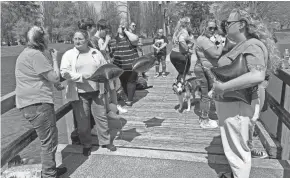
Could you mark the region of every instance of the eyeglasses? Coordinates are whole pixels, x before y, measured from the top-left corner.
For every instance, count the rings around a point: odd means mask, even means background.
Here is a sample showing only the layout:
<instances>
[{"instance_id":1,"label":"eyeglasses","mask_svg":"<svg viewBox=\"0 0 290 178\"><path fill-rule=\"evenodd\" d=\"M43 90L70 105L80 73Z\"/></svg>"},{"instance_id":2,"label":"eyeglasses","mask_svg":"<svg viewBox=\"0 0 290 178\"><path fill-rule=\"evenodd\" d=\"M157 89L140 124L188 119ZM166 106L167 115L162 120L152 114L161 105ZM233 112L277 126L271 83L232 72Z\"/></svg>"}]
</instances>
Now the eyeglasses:
<instances>
[{"instance_id":1,"label":"eyeglasses","mask_svg":"<svg viewBox=\"0 0 290 178\"><path fill-rule=\"evenodd\" d=\"M217 27L208 27L208 30L212 31L212 30L216 31L217 29Z\"/></svg>"},{"instance_id":2,"label":"eyeglasses","mask_svg":"<svg viewBox=\"0 0 290 178\"><path fill-rule=\"evenodd\" d=\"M228 28L234 24L235 23L240 21L227 21L226 23L225 21L225 26Z\"/></svg>"},{"instance_id":3,"label":"eyeglasses","mask_svg":"<svg viewBox=\"0 0 290 178\"><path fill-rule=\"evenodd\" d=\"M137 25L133 25L131 26L135 28L136 26Z\"/></svg>"}]
</instances>

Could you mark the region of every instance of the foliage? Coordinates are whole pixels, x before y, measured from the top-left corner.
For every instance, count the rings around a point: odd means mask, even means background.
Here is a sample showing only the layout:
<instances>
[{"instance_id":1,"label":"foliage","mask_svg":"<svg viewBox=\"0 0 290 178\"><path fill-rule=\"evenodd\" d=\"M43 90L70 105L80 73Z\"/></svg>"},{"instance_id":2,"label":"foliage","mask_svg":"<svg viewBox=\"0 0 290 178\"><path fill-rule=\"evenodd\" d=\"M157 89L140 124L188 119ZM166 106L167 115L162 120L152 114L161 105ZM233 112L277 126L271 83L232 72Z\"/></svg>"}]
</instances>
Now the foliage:
<instances>
[{"instance_id":1,"label":"foliage","mask_svg":"<svg viewBox=\"0 0 290 178\"><path fill-rule=\"evenodd\" d=\"M228 2L217 2L213 4L211 10L215 17L220 20L226 19L229 15L232 9L235 8L239 8L246 9L250 12L257 15L259 17L272 26L273 22L275 22L281 25L280 28L289 28L290 26L290 18L289 20L290 13L289 8L290 10L290 2L286 2L266 1L237 1L239 2L231 1L232 2L226 1Z\"/></svg>"},{"instance_id":2,"label":"foliage","mask_svg":"<svg viewBox=\"0 0 290 178\"><path fill-rule=\"evenodd\" d=\"M116 2L110 1L103 1L101 5L101 17L106 20L108 21L108 22L111 26L112 33L115 34L117 33L117 30L120 23L121 18L120 13L118 10L118 4Z\"/></svg>"},{"instance_id":3,"label":"foliage","mask_svg":"<svg viewBox=\"0 0 290 178\"><path fill-rule=\"evenodd\" d=\"M13 27L12 33L14 34L16 38L22 42L24 42L26 39L26 34L30 26L31 28L32 24L26 21L22 18L20 20L16 22L16 23Z\"/></svg>"},{"instance_id":4,"label":"foliage","mask_svg":"<svg viewBox=\"0 0 290 178\"><path fill-rule=\"evenodd\" d=\"M17 23L19 28L19 24L23 23L23 21L27 22L31 22L37 19L38 14L39 14L38 10L39 6L33 2L29 1L23 1L19 2L13 1L9 1L11 2L1 2L1 38L4 40L8 42L14 42L15 40L14 36L16 35L19 37L22 35L14 32L13 34L13 29L16 23Z\"/></svg>"},{"instance_id":5,"label":"foliage","mask_svg":"<svg viewBox=\"0 0 290 178\"><path fill-rule=\"evenodd\" d=\"M170 20L174 25L175 26L178 20L183 17L187 16L190 17L192 25L192 29L193 28L195 32L199 33L199 27L202 21L210 17L210 11L209 13L211 3L213 2L201 1L179 1L181 2L174 3L170 3L168 6L168 15L170 18Z\"/></svg>"},{"instance_id":6,"label":"foliage","mask_svg":"<svg viewBox=\"0 0 290 178\"><path fill-rule=\"evenodd\" d=\"M51 42L66 40L70 40L74 32L77 28L77 22L82 18L92 18L95 22L98 20L99 16L94 6L87 2L56 1L46 1L42 2L40 1L36 2L32 1L23 1L19 2L13 1L7 2L1 2L1 38L6 41L15 41L16 38L18 41L22 40L25 35L25 30L30 26L34 24L43 24L47 30L49 34ZM43 23L38 22L43 21Z\"/></svg>"}]
</instances>

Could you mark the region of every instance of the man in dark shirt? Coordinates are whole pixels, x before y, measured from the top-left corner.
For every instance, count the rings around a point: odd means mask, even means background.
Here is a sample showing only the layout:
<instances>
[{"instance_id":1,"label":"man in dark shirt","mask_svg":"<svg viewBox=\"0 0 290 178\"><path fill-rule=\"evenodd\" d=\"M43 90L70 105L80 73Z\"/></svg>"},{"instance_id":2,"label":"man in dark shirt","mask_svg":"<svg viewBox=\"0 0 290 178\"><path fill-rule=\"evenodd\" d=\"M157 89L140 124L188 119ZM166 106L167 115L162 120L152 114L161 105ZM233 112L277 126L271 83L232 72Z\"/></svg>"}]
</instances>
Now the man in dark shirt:
<instances>
[{"instance_id":1,"label":"man in dark shirt","mask_svg":"<svg viewBox=\"0 0 290 178\"><path fill-rule=\"evenodd\" d=\"M153 41L154 54L157 59L156 62L156 75L153 77L158 77L159 75L159 71L160 61L162 65L162 76L165 77L166 77L166 56L167 52L166 51L166 47L168 43L168 39L163 35L163 30L161 29L159 29L157 33L157 37L154 38Z\"/></svg>"}]
</instances>

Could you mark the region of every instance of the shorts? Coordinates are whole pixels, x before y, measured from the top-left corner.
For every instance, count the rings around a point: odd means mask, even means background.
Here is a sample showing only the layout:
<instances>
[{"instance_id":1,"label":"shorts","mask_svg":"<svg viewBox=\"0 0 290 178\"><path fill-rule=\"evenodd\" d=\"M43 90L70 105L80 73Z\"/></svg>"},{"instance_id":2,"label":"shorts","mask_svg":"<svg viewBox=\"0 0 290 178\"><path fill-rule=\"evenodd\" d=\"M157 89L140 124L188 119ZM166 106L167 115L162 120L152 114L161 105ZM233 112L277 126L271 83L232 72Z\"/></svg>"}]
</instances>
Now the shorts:
<instances>
[{"instance_id":1,"label":"shorts","mask_svg":"<svg viewBox=\"0 0 290 178\"><path fill-rule=\"evenodd\" d=\"M156 59L155 64L158 65L161 63L159 62L164 62L166 59L166 55L155 55Z\"/></svg>"}]
</instances>

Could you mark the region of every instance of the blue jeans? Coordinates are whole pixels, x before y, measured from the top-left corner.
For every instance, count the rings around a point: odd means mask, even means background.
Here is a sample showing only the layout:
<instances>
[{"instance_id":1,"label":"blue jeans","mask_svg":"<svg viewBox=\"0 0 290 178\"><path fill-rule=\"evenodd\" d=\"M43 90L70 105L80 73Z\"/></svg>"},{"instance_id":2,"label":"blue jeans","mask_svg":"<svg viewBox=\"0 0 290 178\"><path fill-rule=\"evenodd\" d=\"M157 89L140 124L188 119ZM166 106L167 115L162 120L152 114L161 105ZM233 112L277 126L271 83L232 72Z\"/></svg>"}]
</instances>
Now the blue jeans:
<instances>
[{"instance_id":1,"label":"blue jeans","mask_svg":"<svg viewBox=\"0 0 290 178\"><path fill-rule=\"evenodd\" d=\"M166 72L166 55L157 55L155 56L157 59L155 63L156 73L159 73L159 67L161 62L162 66L162 72Z\"/></svg>"},{"instance_id":2,"label":"blue jeans","mask_svg":"<svg viewBox=\"0 0 290 178\"><path fill-rule=\"evenodd\" d=\"M37 134L41 142L41 153L42 173L42 177L45 178L55 178L56 176L56 170L55 153L57 149L58 139L58 130L56 126L56 118L53 104L45 103L41 103L37 104L31 105L21 109L21 111L24 117L25 118L31 123Z\"/></svg>"},{"instance_id":3,"label":"blue jeans","mask_svg":"<svg viewBox=\"0 0 290 178\"><path fill-rule=\"evenodd\" d=\"M201 113L203 118L207 118L210 108L210 103L211 99L209 98L208 93L212 87L213 83L213 79L210 75L209 70L211 69L207 68L203 68L199 62L197 62L194 68L194 72L198 80L199 79L201 82L201 92L202 96L201 98L200 107Z\"/></svg>"},{"instance_id":4,"label":"blue jeans","mask_svg":"<svg viewBox=\"0 0 290 178\"><path fill-rule=\"evenodd\" d=\"M93 115L96 123L97 133L98 135L99 145L108 145L110 142L110 137L109 133L108 120L106 116L106 110L103 99L98 97L99 96L99 92L88 92L86 93L79 93L79 100L74 101L73 100L72 105L77 123L77 129L79 138L81 143L84 147L89 148L92 146L91 125L91 114Z\"/></svg>"}]
</instances>

